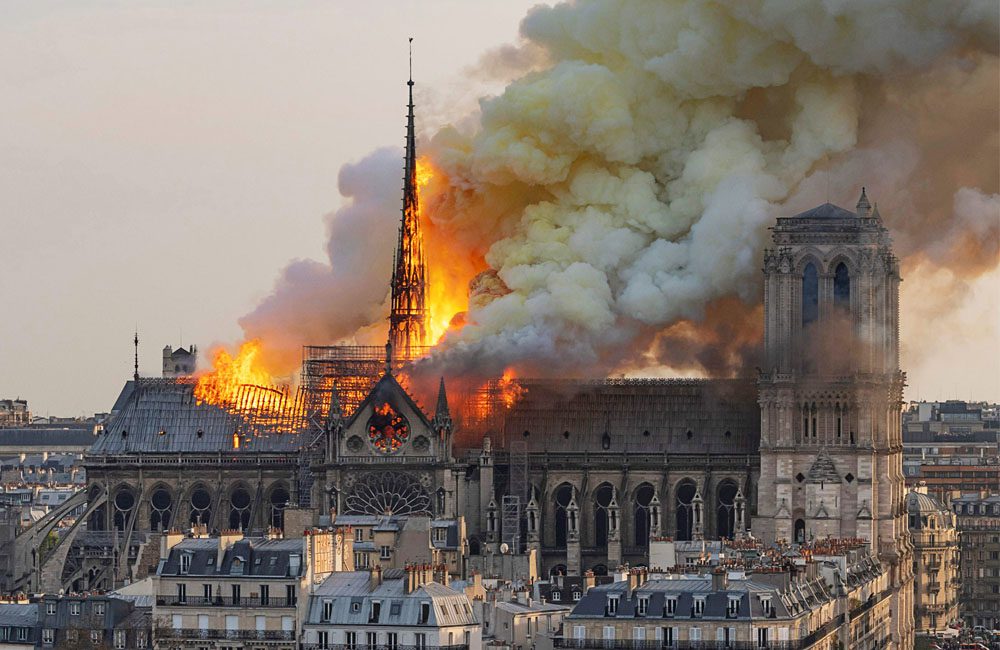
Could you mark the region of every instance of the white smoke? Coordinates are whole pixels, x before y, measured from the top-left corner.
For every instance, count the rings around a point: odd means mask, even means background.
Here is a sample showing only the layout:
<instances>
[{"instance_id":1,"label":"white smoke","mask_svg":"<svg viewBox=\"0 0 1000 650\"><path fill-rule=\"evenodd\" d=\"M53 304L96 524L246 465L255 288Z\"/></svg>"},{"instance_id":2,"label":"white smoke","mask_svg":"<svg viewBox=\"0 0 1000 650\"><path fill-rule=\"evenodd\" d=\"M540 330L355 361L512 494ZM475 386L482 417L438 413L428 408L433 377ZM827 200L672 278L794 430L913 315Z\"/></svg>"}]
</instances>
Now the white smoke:
<instances>
[{"instance_id":1,"label":"white smoke","mask_svg":"<svg viewBox=\"0 0 1000 650\"><path fill-rule=\"evenodd\" d=\"M510 364L537 372L609 371L657 361L724 372L745 364L744 352L757 341L728 334L739 328L758 331L761 253L773 218L829 200L851 208L862 183L868 185L905 258L950 265L956 277L984 272L997 265L997 39L998 9L995 0L933 1L734 0L727 2L646 0L583 1L533 9L522 23L522 47L501 49L474 68L496 77L525 69L499 96L481 99L476 128L443 128L429 140L429 151L439 174L429 192L429 224L457 256L480 255L490 270L478 277L464 328L449 333L437 358L455 367L491 373ZM334 216L330 271L307 269L303 283L291 268L269 300L243 322L249 333L286 326L290 319L278 313L291 307L298 328L290 334L324 344L381 321L392 240L369 235L371 218L387 231L398 216L398 156L393 156L391 184L374 177L365 192L355 187L355 210L363 203L383 211L362 221L349 211ZM320 293L327 310L297 305L314 280L331 285ZM342 262L350 245L362 246L363 266ZM720 348L705 356L698 345Z\"/></svg>"}]
</instances>

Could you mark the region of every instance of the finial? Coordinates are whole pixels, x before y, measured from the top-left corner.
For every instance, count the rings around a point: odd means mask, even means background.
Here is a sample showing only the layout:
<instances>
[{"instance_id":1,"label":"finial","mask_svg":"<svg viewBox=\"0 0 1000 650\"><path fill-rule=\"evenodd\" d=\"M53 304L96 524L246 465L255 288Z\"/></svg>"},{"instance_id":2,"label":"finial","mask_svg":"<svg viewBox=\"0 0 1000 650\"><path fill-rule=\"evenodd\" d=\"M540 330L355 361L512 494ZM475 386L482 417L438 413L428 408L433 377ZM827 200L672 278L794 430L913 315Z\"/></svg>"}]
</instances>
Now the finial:
<instances>
[{"instance_id":1,"label":"finial","mask_svg":"<svg viewBox=\"0 0 1000 650\"><path fill-rule=\"evenodd\" d=\"M409 76L408 85L413 87L414 81L413 83L412 66L412 47L413 37L409 37Z\"/></svg>"},{"instance_id":2,"label":"finial","mask_svg":"<svg viewBox=\"0 0 1000 650\"><path fill-rule=\"evenodd\" d=\"M863 186L861 195L856 206L858 216L863 217L868 217L870 212L871 205L866 194L866 188Z\"/></svg>"},{"instance_id":3,"label":"finial","mask_svg":"<svg viewBox=\"0 0 1000 650\"><path fill-rule=\"evenodd\" d=\"M138 333L136 327L134 338L134 370L133 379L137 382L139 379L139 361L138 354L139 340Z\"/></svg>"}]
</instances>

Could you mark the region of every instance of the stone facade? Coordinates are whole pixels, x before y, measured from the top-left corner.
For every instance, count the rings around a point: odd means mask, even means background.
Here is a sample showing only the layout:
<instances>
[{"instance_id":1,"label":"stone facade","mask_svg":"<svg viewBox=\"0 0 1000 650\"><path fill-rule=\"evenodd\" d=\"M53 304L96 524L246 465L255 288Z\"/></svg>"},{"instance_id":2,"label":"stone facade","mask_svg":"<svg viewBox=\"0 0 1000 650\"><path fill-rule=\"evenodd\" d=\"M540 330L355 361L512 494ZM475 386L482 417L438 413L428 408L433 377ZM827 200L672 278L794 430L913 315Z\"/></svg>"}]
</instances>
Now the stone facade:
<instances>
[{"instance_id":1,"label":"stone facade","mask_svg":"<svg viewBox=\"0 0 1000 650\"><path fill-rule=\"evenodd\" d=\"M951 506L956 516L960 542L960 584L959 605L961 618L968 627L981 626L987 629L1000 629L1000 495L983 496L971 495L952 500Z\"/></svg>"},{"instance_id":2,"label":"stone facade","mask_svg":"<svg viewBox=\"0 0 1000 650\"><path fill-rule=\"evenodd\" d=\"M803 541L827 536L868 538L882 561L891 569L896 592L893 604L893 639L902 647L913 647L912 550L906 525L905 484L902 468L901 410L904 375L899 368L899 265L880 217L863 192L854 213L828 203L790 218L779 218L773 230L774 249L767 251L764 264L765 360L759 381L761 418L760 475L753 531L758 538Z\"/></svg>"},{"instance_id":3,"label":"stone facade","mask_svg":"<svg viewBox=\"0 0 1000 650\"><path fill-rule=\"evenodd\" d=\"M910 491L907 500L910 532L914 548L914 583L915 627L917 632L931 634L941 631L959 620L958 603L959 579L959 545L954 514L929 495L916 491Z\"/></svg>"}]
</instances>

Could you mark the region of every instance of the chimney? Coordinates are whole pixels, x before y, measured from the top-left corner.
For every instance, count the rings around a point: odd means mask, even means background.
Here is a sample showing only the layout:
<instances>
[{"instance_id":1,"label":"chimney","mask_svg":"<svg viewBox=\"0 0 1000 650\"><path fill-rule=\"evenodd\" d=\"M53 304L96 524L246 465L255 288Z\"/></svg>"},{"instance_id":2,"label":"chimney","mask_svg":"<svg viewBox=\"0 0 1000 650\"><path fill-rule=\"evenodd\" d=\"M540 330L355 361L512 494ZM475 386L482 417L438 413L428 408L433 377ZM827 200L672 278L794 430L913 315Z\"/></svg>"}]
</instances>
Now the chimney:
<instances>
[{"instance_id":1,"label":"chimney","mask_svg":"<svg viewBox=\"0 0 1000 650\"><path fill-rule=\"evenodd\" d=\"M372 588L374 589L382 584L382 570L380 565L376 565L372 571L370 575Z\"/></svg>"},{"instance_id":2,"label":"chimney","mask_svg":"<svg viewBox=\"0 0 1000 650\"><path fill-rule=\"evenodd\" d=\"M718 568L712 572L712 588L714 592L725 591L728 589L728 573L724 569Z\"/></svg>"},{"instance_id":3,"label":"chimney","mask_svg":"<svg viewBox=\"0 0 1000 650\"><path fill-rule=\"evenodd\" d=\"M596 585L596 580L593 571L589 570L584 573L583 588L584 586L584 594Z\"/></svg>"},{"instance_id":4,"label":"chimney","mask_svg":"<svg viewBox=\"0 0 1000 650\"><path fill-rule=\"evenodd\" d=\"M415 567L410 564L406 564L404 568L405 574L405 594L411 594L414 590L414 584L415 580L414 575L415 571Z\"/></svg>"},{"instance_id":5,"label":"chimney","mask_svg":"<svg viewBox=\"0 0 1000 650\"><path fill-rule=\"evenodd\" d=\"M224 557L225 552L235 543L241 540L243 537L242 533L237 530L223 530L219 537L219 541L217 551L216 567L221 567Z\"/></svg>"},{"instance_id":6,"label":"chimney","mask_svg":"<svg viewBox=\"0 0 1000 650\"><path fill-rule=\"evenodd\" d=\"M161 534L160 555L160 559L166 559L169 555L170 550L180 542L184 537L183 533L176 529L172 529Z\"/></svg>"}]
</instances>

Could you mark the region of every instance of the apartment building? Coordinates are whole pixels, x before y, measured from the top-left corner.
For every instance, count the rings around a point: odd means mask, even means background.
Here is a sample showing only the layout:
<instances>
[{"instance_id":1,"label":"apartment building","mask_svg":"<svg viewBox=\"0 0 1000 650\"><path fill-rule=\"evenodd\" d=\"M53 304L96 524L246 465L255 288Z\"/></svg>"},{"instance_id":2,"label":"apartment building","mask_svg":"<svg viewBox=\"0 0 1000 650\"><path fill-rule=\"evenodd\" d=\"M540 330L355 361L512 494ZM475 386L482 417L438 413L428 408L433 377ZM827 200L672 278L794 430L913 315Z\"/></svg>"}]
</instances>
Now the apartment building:
<instances>
[{"instance_id":1,"label":"apartment building","mask_svg":"<svg viewBox=\"0 0 1000 650\"><path fill-rule=\"evenodd\" d=\"M993 494L989 496L969 495L953 500L951 506L956 516L960 542L960 581L959 604L960 616L968 626L983 626L990 629L1000 629L1000 495Z\"/></svg>"},{"instance_id":2,"label":"apartment building","mask_svg":"<svg viewBox=\"0 0 1000 650\"><path fill-rule=\"evenodd\" d=\"M272 650L295 650L299 631L298 621L302 620L309 597L316 585L333 572L353 570L353 540L344 533L314 530L300 538L245 538L239 533L231 531L216 537L199 536L182 538L177 532L165 536L154 583L156 598L154 613L157 648L232 649L253 641L263 643Z\"/></svg>"},{"instance_id":3,"label":"apartment building","mask_svg":"<svg viewBox=\"0 0 1000 650\"><path fill-rule=\"evenodd\" d=\"M659 573L649 577L644 570L631 570L626 579L590 588L564 621L562 633L555 641L556 648L634 648L649 645L665 648L766 648L832 650L839 648L862 650L893 647L889 623L892 591L890 575L859 540L825 540L821 543L798 547L765 547L751 540L725 549L726 564L699 574L680 568L681 573Z\"/></svg>"},{"instance_id":4,"label":"apartment building","mask_svg":"<svg viewBox=\"0 0 1000 650\"><path fill-rule=\"evenodd\" d=\"M331 574L311 595L303 624L303 650L372 650L376 647L388 650L482 650L481 625L468 596L434 579L447 581L447 572L440 567L436 570L427 564L396 569L344 572Z\"/></svg>"},{"instance_id":5,"label":"apartment building","mask_svg":"<svg viewBox=\"0 0 1000 650\"><path fill-rule=\"evenodd\" d=\"M907 496L907 506L911 538L914 548L914 585L915 627L917 633L933 635L959 620L958 595L960 586L959 567L959 543L954 514L935 499L922 492L912 491Z\"/></svg>"},{"instance_id":6,"label":"apartment building","mask_svg":"<svg viewBox=\"0 0 1000 650\"><path fill-rule=\"evenodd\" d=\"M433 518L424 516L366 515L338 515L333 522L334 529L342 530L353 538L354 565L358 569L372 569L378 565L382 570L403 568L407 565L418 564L446 565L451 578L457 579L466 576L465 558L469 555L465 518L449 519Z\"/></svg>"}]
</instances>

